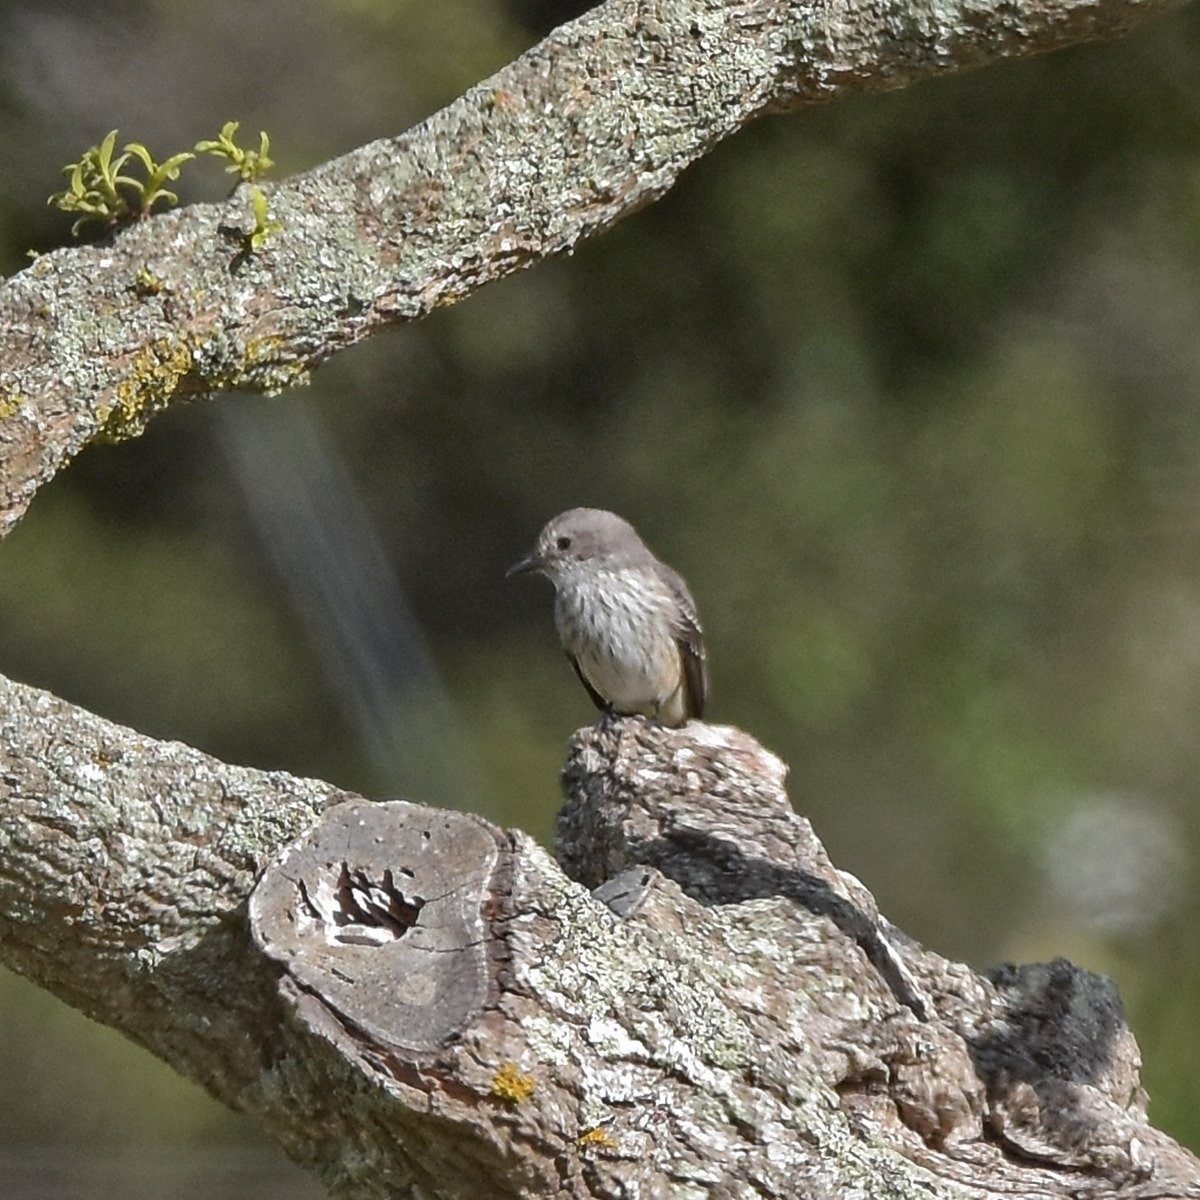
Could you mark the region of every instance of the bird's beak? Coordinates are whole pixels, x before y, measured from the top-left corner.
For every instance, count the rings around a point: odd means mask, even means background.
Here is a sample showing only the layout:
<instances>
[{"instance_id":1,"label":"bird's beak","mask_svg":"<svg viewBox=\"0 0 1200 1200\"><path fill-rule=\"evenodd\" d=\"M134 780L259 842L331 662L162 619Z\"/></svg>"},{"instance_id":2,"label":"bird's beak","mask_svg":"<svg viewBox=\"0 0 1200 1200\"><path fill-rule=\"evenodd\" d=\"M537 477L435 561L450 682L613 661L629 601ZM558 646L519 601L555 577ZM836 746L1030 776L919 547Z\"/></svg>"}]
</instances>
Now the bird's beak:
<instances>
[{"instance_id":1,"label":"bird's beak","mask_svg":"<svg viewBox=\"0 0 1200 1200\"><path fill-rule=\"evenodd\" d=\"M539 570L542 566L542 561L536 552L523 558L511 566L505 573L506 578Z\"/></svg>"}]
</instances>

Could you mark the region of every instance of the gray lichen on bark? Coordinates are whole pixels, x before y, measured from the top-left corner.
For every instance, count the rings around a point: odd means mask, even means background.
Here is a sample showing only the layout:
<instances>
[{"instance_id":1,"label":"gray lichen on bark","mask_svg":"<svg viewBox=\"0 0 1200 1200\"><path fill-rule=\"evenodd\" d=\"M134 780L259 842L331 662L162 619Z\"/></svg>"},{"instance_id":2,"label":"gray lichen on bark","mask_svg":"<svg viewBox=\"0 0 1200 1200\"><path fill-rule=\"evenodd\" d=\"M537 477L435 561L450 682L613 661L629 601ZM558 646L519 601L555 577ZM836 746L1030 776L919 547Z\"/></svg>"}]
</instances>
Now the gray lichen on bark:
<instances>
[{"instance_id":1,"label":"gray lichen on bark","mask_svg":"<svg viewBox=\"0 0 1200 1200\"><path fill-rule=\"evenodd\" d=\"M241 187L227 202L164 213L120 231L109 243L48 253L0 288L0 536L10 530L40 485L93 439L136 435L156 412L175 401L235 388L274 392L302 381L328 356L391 323L415 319L488 283L572 247L664 194L691 163L755 117L859 90L890 88L1007 56L1034 54L1093 38L1114 36L1175 0L1047 0L1019 5L966 3L816 5L807 0L610 0L556 31L513 63L410 131L376 142L266 190L276 231L259 251L247 252L246 235L253 226L249 188ZM150 293L138 283L146 271L159 283Z\"/></svg>"}]
</instances>

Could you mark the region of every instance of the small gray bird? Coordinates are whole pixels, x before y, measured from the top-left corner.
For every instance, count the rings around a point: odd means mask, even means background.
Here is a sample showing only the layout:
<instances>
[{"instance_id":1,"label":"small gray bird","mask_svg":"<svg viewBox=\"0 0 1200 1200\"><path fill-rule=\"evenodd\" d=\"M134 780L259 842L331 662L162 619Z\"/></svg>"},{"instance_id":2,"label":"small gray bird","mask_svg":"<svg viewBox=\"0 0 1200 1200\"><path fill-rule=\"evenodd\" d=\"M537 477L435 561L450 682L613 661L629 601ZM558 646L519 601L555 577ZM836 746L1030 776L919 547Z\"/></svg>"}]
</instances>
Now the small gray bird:
<instances>
[{"instance_id":1,"label":"small gray bird","mask_svg":"<svg viewBox=\"0 0 1200 1200\"><path fill-rule=\"evenodd\" d=\"M695 605L684 579L654 556L630 524L610 511L576 507L553 518L539 534L534 551L509 569L508 576L537 570L555 585L555 621L562 645L582 683L598 707L606 713L646 715L672 727L702 716L707 692L706 654Z\"/></svg>"}]
</instances>

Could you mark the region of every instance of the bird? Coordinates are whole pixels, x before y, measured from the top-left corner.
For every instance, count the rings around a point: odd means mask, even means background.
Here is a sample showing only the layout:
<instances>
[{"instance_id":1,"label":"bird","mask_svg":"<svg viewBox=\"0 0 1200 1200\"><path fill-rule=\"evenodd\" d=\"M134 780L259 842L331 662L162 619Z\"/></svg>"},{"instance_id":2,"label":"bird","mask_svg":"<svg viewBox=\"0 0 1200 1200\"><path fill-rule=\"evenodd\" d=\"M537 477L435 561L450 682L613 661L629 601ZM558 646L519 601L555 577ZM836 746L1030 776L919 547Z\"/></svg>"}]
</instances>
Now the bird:
<instances>
[{"instance_id":1,"label":"bird","mask_svg":"<svg viewBox=\"0 0 1200 1200\"><path fill-rule=\"evenodd\" d=\"M589 695L605 716L641 714L671 728L703 715L708 692L706 649L695 603L684 579L652 553L630 523L610 511L583 507L569 509L550 520L539 533L533 551L509 568L507 577L536 571L555 585L555 623L562 646Z\"/></svg>"}]
</instances>

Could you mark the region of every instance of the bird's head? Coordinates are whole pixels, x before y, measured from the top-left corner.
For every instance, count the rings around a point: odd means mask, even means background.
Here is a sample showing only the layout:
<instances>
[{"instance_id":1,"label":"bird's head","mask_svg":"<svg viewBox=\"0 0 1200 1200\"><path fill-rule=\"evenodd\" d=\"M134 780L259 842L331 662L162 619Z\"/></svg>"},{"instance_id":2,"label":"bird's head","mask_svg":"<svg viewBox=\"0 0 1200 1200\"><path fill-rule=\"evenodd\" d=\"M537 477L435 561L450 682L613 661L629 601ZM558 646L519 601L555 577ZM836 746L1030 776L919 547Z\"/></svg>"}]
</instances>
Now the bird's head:
<instances>
[{"instance_id":1,"label":"bird's head","mask_svg":"<svg viewBox=\"0 0 1200 1200\"><path fill-rule=\"evenodd\" d=\"M586 508L573 508L554 517L540 532L533 551L516 563L506 572L507 576L539 571L554 583L582 567L617 568L648 552L631 525L616 514L603 510Z\"/></svg>"}]
</instances>

